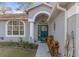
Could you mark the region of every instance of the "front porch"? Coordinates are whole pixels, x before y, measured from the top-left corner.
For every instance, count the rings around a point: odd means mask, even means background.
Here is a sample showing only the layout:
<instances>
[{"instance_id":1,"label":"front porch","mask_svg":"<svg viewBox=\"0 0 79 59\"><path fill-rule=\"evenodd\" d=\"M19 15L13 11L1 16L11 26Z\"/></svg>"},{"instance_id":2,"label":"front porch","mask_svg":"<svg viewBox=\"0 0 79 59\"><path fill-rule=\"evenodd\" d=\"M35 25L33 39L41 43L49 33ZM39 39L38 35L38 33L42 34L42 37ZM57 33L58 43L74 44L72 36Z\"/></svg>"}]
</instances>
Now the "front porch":
<instances>
[{"instance_id":1,"label":"front porch","mask_svg":"<svg viewBox=\"0 0 79 59\"><path fill-rule=\"evenodd\" d=\"M34 16L34 22L33 20L28 22L30 22L30 39L32 42L34 38L34 43L35 41L38 45L38 48L36 53L36 57L51 57L51 55L49 51L49 49L46 43L45 44L45 39L49 34L49 28L48 19L50 15L50 13L45 11L40 12L36 13L36 16Z\"/></svg>"},{"instance_id":2,"label":"front porch","mask_svg":"<svg viewBox=\"0 0 79 59\"><path fill-rule=\"evenodd\" d=\"M48 32L49 28L48 25L48 21L47 21L50 15L50 13L46 12L39 12L36 16L34 22L33 20L28 22L30 22L30 37L29 38L31 42L44 42L46 37L49 35L49 30Z\"/></svg>"},{"instance_id":3,"label":"front porch","mask_svg":"<svg viewBox=\"0 0 79 59\"><path fill-rule=\"evenodd\" d=\"M46 56L50 56L50 53L46 43L44 43L46 37L50 35L54 36L54 37L59 43L60 47L59 51L62 56L64 56L64 46L65 32L64 27L65 29L65 22L64 24L65 18L65 13L60 11L61 10L56 10L55 9L55 13L57 11L57 12L55 15L52 16L55 17L57 18L55 19L51 18L50 20L49 17L52 17L51 15L51 11L50 11L52 8L49 10L42 10L44 9L37 11L38 10L34 10L35 11L37 12L35 13L34 13L32 9L32 11L28 12L30 13L29 16L28 21L30 24L30 31L29 38L30 42L37 43L39 45L38 48L36 55L37 56L42 56L42 57ZM60 15L58 16L56 16L56 14ZM34 14L32 15L33 12ZM62 13L59 13L60 12ZM31 18L30 16L31 15Z\"/></svg>"},{"instance_id":4,"label":"front porch","mask_svg":"<svg viewBox=\"0 0 79 59\"><path fill-rule=\"evenodd\" d=\"M66 38L66 35L65 35L66 33L65 32L66 29L65 29L65 12L62 11L58 9L55 9L53 12L57 12L53 14L53 15L51 16L51 11L47 11L47 10L40 10L33 14L31 17L31 19L30 18L28 20L30 24L30 35L29 35L30 37L29 37L30 42L32 42L35 43L36 42L37 44L39 44L39 42L45 41L45 38L50 35L54 36L55 40L57 40L59 42L60 48L59 51L63 57L64 56L64 44L65 44L65 38ZM49 53L47 51L48 51L48 47L46 47L47 49L45 49L44 45L46 46L45 44L43 45L43 43L41 43L41 45L40 44L38 50L37 50L37 54L36 54L37 57L38 55L41 56L41 54L40 53L42 53L42 52L40 52L41 50L47 50L45 52L46 55L43 55L43 56L47 56L48 55L49 56ZM32 13L30 12L29 16ZM47 28L45 26L49 26ZM49 17L51 17L50 20ZM40 26L43 26L43 27L40 27ZM43 47L43 48L40 48L40 47ZM46 35L44 35L45 33ZM39 51L40 53L38 53ZM51 9L50 9L51 10ZM39 55L40 54L40 55Z\"/></svg>"}]
</instances>

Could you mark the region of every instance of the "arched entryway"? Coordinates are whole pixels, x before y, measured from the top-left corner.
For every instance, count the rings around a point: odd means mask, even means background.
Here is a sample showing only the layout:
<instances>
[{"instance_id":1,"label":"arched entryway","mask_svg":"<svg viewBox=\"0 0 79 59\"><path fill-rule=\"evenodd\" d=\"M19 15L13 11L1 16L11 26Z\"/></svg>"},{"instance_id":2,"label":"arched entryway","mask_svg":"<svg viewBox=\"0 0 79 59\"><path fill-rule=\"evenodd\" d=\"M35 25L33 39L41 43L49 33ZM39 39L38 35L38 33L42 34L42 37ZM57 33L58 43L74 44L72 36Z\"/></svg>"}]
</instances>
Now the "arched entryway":
<instances>
[{"instance_id":1,"label":"arched entryway","mask_svg":"<svg viewBox=\"0 0 79 59\"><path fill-rule=\"evenodd\" d=\"M47 13L40 13L36 15L35 20L35 25L34 23L35 27L34 26L35 32L34 30L35 34L36 35L34 35L36 40L42 42L44 42L46 37L48 36L48 22L47 21L49 17L49 13L45 12Z\"/></svg>"}]
</instances>

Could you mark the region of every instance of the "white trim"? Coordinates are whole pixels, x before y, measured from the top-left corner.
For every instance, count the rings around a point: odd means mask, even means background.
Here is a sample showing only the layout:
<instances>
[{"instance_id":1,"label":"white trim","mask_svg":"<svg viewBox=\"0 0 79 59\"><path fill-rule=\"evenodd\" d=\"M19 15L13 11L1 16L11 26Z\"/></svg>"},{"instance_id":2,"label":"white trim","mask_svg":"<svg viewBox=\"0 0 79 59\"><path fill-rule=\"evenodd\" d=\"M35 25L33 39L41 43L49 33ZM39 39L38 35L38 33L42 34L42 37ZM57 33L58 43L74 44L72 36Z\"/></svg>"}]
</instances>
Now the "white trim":
<instances>
[{"instance_id":1,"label":"white trim","mask_svg":"<svg viewBox=\"0 0 79 59\"><path fill-rule=\"evenodd\" d=\"M42 4L44 4L52 8L53 6L52 5L45 2Z\"/></svg>"},{"instance_id":2,"label":"white trim","mask_svg":"<svg viewBox=\"0 0 79 59\"><path fill-rule=\"evenodd\" d=\"M57 3L57 8L62 11L66 11L66 9L62 7L58 4Z\"/></svg>"},{"instance_id":3,"label":"white trim","mask_svg":"<svg viewBox=\"0 0 79 59\"><path fill-rule=\"evenodd\" d=\"M34 20L30 18L28 18L28 22L34 22Z\"/></svg>"},{"instance_id":4,"label":"white trim","mask_svg":"<svg viewBox=\"0 0 79 59\"><path fill-rule=\"evenodd\" d=\"M34 22L30 22L30 38L33 39L34 39Z\"/></svg>"},{"instance_id":5,"label":"white trim","mask_svg":"<svg viewBox=\"0 0 79 59\"><path fill-rule=\"evenodd\" d=\"M5 19L3 20L8 19L8 20L11 19L29 19L27 18L0 18L1 19Z\"/></svg>"},{"instance_id":6,"label":"white trim","mask_svg":"<svg viewBox=\"0 0 79 59\"><path fill-rule=\"evenodd\" d=\"M36 16L42 13L44 13L48 15L48 17L49 15L48 20L50 16L50 13L46 11L38 11L33 17L34 22L36 17Z\"/></svg>"},{"instance_id":7,"label":"white trim","mask_svg":"<svg viewBox=\"0 0 79 59\"><path fill-rule=\"evenodd\" d=\"M52 13L55 11L57 4L58 3L54 4L53 8L51 9L52 11L47 21L49 21L52 16Z\"/></svg>"},{"instance_id":8,"label":"white trim","mask_svg":"<svg viewBox=\"0 0 79 59\"><path fill-rule=\"evenodd\" d=\"M8 20L6 23L6 27L5 25L6 29L5 28L6 33L5 31L6 37L25 37L26 30L25 23L25 22L21 20L19 21L23 22L24 26L24 35L8 35L7 32L8 34L7 30L8 32L7 28L8 22L12 20Z\"/></svg>"}]
</instances>

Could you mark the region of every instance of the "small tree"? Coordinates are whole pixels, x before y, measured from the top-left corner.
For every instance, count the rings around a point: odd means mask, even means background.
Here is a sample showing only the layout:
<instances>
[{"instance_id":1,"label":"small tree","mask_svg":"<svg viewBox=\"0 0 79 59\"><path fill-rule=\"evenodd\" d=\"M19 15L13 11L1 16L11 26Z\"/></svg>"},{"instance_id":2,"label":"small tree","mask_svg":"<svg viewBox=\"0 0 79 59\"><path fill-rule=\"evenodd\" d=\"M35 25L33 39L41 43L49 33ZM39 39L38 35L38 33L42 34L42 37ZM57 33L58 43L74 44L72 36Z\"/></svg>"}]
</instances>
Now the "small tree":
<instances>
[{"instance_id":1,"label":"small tree","mask_svg":"<svg viewBox=\"0 0 79 59\"><path fill-rule=\"evenodd\" d=\"M1 14L5 14L10 11L11 11L13 10L9 7L5 7L4 6L0 7L0 12Z\"/></svg>"},{"instance_id":2,"label":"small tree","mask_svg":"<svg viewBox=\"0 0 79 59\"><path fill-rule=\"evenodd\" d=\"M28 13L29 15L28 10L25 9L27 9L35 3L31 2L19 2L16 4L19 4L19 7L15 9L17 10L21 10L25 13L27 14L27 18L28 17Z\"/></svg>"},{"instance_id":3,"label":"small tree","mask_svg":"<svg viewBox=\"0 0 79 59\"><path fill-rule=\"evenodd\" d=\"M9 7L6 7L6 2L0 2L0 13L3 14L7 13L8 12L13 10Z\"/></svg>"},{"instance_id":4,"label":"small tree","mask_svg":"<svg viewBox=\"0 0 79 59\"><path fill-rule=\"evenodd\" d=\"M20 2L16 3L19 4L19 7L16 8L16 10L23 10L25 13L25 9L26 9L33 5L35 3L31 2Z\"/></svg>"}]
</instances>

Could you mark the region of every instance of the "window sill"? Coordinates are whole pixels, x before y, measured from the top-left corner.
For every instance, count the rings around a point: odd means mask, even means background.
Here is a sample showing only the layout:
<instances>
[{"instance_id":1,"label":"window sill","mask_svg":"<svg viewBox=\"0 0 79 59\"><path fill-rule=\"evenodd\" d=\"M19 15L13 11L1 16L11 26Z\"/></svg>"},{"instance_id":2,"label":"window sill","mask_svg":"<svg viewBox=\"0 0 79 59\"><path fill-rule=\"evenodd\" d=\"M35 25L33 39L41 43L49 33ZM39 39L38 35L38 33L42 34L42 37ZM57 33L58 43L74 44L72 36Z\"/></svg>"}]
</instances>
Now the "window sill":
<instances>
[{"instance_id":1,"label":"window sill","mask_svg":"<svg viewBox=\"0 0 79 59\"><path fill-rule=\"evenodd\" d=\"M6 35L6 37L25 37L25 35Z\"/></svg>"}]
</instances>

